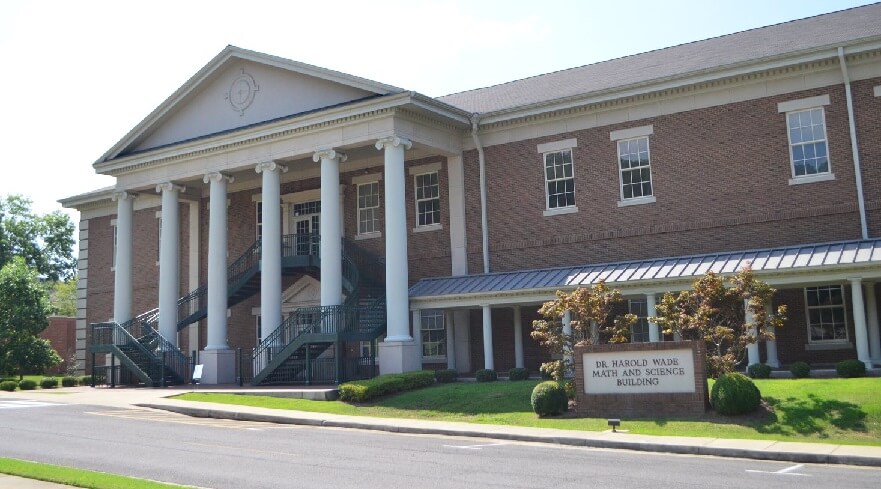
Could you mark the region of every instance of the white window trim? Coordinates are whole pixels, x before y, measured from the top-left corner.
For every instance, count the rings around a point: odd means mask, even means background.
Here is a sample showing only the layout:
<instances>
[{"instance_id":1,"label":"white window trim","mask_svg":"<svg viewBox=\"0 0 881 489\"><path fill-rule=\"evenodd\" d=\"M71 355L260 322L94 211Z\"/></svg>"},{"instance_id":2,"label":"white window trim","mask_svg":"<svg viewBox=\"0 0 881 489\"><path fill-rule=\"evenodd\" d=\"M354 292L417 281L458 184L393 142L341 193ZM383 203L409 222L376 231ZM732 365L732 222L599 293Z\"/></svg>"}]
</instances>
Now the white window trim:
<instances>
[{"instance_id":1,"label":"white window trim","mask_svg":"<svg viewBox=\"0 0 881 489\"><path fill-rule=\"evenodd\" d=\"M832 161L827 129L827 121L824 108L820 105L814 105L809 107L790 110L785 112L785 120L788 145L787 150L789 155L791 178L787 181L790 186L794 185L835 180L835 176L832 170ZM821 174L817 174L800 176L796 176L793 157L791 134L791 129L789 123L789 115L794 112L805 112L815 109L821 109L823 117L824 140L826 144L826 155L829 171ZM823 97L813 97L809 99L803 99L799 101L791 101L794 102L810 101ZM828 105L828 94L825 98Z\"/></svg>"},{"instance_id":2,"label":"white window trim","mask_svg":"<svg viewBox=\"0 0 881 489\"><path fill-rule=\"evenodd\" d=\"M439 175L440 163L436 163L438 164L426 165L416 168L433 168L437 165L436 169L419 173L411 173L414 184L414 191L413 195L414 199L414 210L415 226L413 229L413 233L432 231L443 229L441 222L423 225L419 225L419 203L420 201L417 196L417 179L421 176L436 173L438 180L438 195L436 198L440 208L440 192L441 188ZM422 199L423 201L434 200L434 198L430 199ZM412 167L411 171L415 169Z\"/></svg>"},{"instance_id":3,"label":"white window trim","mask_svg":"<svg viewBox=\"0 0 881 489\"><path fill-rule=\"evenodd\" d=\"M617 159L616 160L616 166L618 170L619 178L619 200L616 206L621 207L654 203L656 202L656 197L654 193L654 180L651 175L651 151L649 135L653 134L653 125L637 128L633 128L635 135L631 137L615 139ZM653 195L649 196L634 197L627 199L624 196L623 170L620 165L620 149L617 144L623 141L637 140L643 138L647 138L647 149L649 160L650 181ZM640 134L635 130L648 131L648 134ZM622 130L614 132L623 133L628 130Z\"/></svg>"},{"instance_id":4,"label":"white window trim","mask_svg":"<svg viewBox=\"0 0 881 489\"><path fill-rule=\"evenodd\" d=\"M875 97L881 97L881 85L879 85L874 87L873 92Z\"/></svg>"},{"instance_id":5,"label":"white window trim","mask_svg":"<svg viewBox=\"0 0 881 489\"><path fill-rule=\"evenodd\" d=\"M354 176L351 179L351 184L358 185L367 183L378 182L383 180L383 175L380 173L371 174Z\"/></svg>"},{"instance_id":6,"label":"white window trim","mask_svg":"<svg viewBox=\"0 0 881 489\"><path fill-rule=\"evenodd\" d=\"M443 331L444 335L444 345L446 345L446 338L447 332L445 315L442 312L440 313L442 328L435 328L427 329L424 327L425 321L421 322L423 325L419 333L420 335L419 342L422 346L422 333L426 331ZM422 359L423 363L435 363L447 360L447 355L436 355L430 356L422 355ZM421 316L426 310L420 311ZM424 353L424 349L423 351L419 353ZM424 320L424 315L422 319Z\"/></svg>"},{"instance_id":7,"label":"white window trim","mask_svg":"<svg viewBox=\"0 0 881 489\"><path fill-rule=\"evenodd\" d=\"M355 239L357 240L381 237L382 235L381 231L361 232L360 227L360 212L363 208L360 208L360 190L362 186L373 184L377 184L377 206L364 209L376 209L379 215L378 211L381 206L379 198L379 180L368 180L370 181L365 181L355 184L356 188L355 196L356 212L355 221L356 219L356 232Z\"/></svg>"},{"instance_id":8,"label":"white window trim","mask_svg":"<svg viewBox=\"0 0 881 489\"><path fill-rule=\"evenodd\" d=\"M537 146L537 153L544 155L545 153L559 151L578 147L577 142L577 138L571 138L569 139L539 144Z\"/></svg>"},{"instance_id":9,"label":"white window trim","mask_svg":"<svg viewBox=\"0 0 881 489\"><path fill-rule=\"evenodd\" d=\"M778 103L778 113L786 113L811 109L820 108L826 105L830 105L830 98L828 94L824 94L824 95L799 99L782 102Z\"/></svg>"},{"instance_id":10,"label":"white window trim","mask_svg":"<svg viewBox=\"0 0 881 489\"><path fill-rule=\"evenodd\" d=\"M573 146L568 146L557 149L552 149L541 153L542 172L544 185L545 199L544 198L545 208L543 215L545 217L574 213L578 211L576 198L576 205L553 208L549 208L548 183L546 161L547 154L569 150L572 168L573 194L575 193L574 184L575 167L574 160L574 153L572 150ZM574 138L569 140L561 141L561 143L575 142ZM550 145L555 143L545 143ZM543 145L539 145L541 148Z\"/></svg>"},{"instance_id":11,"label":"white window trim","mask_svg":"<svg viewBox=\"0 0 881 489\"><path fill-rule=\"evenodd\" d=\"M442 168L442 164L439 162L435 162L437 163L433 163L422 165L412 166L408 168L408 174L412 176L422 175L423 174L437 172L439 173Z\"/></svg>"},{"instance_id":12,"label":"white window trim","mask_svg":"<svg viewBox=\"0 0 881 489\"><path fill-rule=\"evenodd\" d=\"M610 141L618 141L626 139L634 139L640 137L645 137L653 135L653 125L648 125L631 128L623 129L610 132Z\"/></svg>"},{"instance_id":13,"label":"white window trim","mask_svg":"<svg viewBox=\"0 0 881 489\"><path fill-rule=\"evenodd\" d=\"M808 287L803 287L803 294L805 318L805 323L808 341L805 349L812 350L837 349L848 348L848 344L852 346L850 342L849 331L848 311L847 306L846 288L840 284L824 284ZM811 329L810 312L811 308L808 304L807 289L815 287L827 287L834 285L840 287L842 298L842 306L844 313L845 333L846 337L842 339L814 340L811 337ZM831 307L829 306L814 306L816 308Z\"/></svg>"}]
</instances>

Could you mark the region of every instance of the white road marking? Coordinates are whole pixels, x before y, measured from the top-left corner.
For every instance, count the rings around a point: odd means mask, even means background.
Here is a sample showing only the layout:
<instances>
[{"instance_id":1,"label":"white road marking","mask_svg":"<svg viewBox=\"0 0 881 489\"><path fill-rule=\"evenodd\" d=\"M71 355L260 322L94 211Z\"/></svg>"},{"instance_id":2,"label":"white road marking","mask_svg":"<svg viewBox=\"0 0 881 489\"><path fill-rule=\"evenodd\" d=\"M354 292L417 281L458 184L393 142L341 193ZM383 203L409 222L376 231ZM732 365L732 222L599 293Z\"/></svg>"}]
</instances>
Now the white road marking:
<instances>
[{"instance_id":1,"label":"white road marking","mask_svg":"<svg viewBox=\"0 0 881 489\"><path fill-rule=\"evenodd\" d=\"M803 463L776 471L746 470L746 472L753 473L763 473L781 475L788 475L803 476L810 477L810 474L799 473L795 472L795 471L804 467Z\"/></svg>"},{"instance_id":2,"label":"white road marking","mask_svg":"<svg viewBox=\"0 0 881 489\"><path fill-rule=\"evenodd\" d=\"M0 409L17 409L34 407L53 406L59 405L59 404L30 400L0 400Z\"/></svg>"},{"instance_id":3,"label":"white road marking","mask_svg":"<svg viewBox=\"0 0 881 489\"><path fill-rule=\"evenodd\" d=\"M464 449L479 450L485 447L502 446L508 443L494 443L492 444L470 445L461 445L463 446L455 445L443 445L443 447Z\"/></svg>"}]
</instances>

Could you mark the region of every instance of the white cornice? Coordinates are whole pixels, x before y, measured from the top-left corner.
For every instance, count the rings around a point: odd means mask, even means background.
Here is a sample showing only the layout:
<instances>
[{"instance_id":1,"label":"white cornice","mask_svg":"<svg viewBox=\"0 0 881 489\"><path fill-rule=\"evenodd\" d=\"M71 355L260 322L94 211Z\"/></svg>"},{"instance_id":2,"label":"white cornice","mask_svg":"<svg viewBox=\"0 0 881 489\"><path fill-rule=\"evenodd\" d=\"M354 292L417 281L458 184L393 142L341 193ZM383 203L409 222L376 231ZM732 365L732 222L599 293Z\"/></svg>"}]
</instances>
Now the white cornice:
<instances>
[{"instance_id":1,"label":"white cornice","mask_svg":"<svg viewBox=\"0 0 881 489\"><path fill-rule=\"evenodd\" d=\"M94 165L97 171L100 164L114 158L133 143L171 111L185 98L223 66L230 59L235 58L271 66L338 83L381 95L402 92L400 88L347 74L279 57L239 48L231 45L224 49L188 80L177 90L96 161Z\"/></svg>"}]
</instances>

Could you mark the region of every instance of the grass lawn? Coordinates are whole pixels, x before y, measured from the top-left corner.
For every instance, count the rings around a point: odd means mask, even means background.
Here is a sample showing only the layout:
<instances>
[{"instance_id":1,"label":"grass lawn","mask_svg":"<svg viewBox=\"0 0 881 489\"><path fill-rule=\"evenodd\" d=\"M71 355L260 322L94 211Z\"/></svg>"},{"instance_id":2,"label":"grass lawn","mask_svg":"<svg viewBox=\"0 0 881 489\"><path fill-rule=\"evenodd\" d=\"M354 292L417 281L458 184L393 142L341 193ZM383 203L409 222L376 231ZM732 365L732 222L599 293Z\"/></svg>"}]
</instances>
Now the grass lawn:
<instances>
[{"instance_id":1,"label":"grass lawn","mask_svg":"<svg viewBox=\"0 0 881 489\"><path fill-rule=\"evenodd\" d=\"M97 489L162 489L190 487L164 483L99 472L6 458L0 458L0 473L79 487Z\"/></svg>"},{"instance_id":2,"label":"grass lawn","mask_svg":"<svg viewBox=\"0 0 881 489\"><path fill-rule=\"evenodd\" d=\"M792 379L756 380L769 409L753 415L726 417L710 412L699 418L666 418L635 420L623 419L621 428L638 434L739 438L881 446L881 378L860 378L856 379ZM367 405L356 405L340 402L316 401L218 393L189 393L177 396L178 399L347 415L422 419L594 431L608 430L606 419L561 417L539 419L531 410L529 398L536 381L504 382L490 383L459 383L440 385L389 397Z\"/></svg>"}]
</instances>

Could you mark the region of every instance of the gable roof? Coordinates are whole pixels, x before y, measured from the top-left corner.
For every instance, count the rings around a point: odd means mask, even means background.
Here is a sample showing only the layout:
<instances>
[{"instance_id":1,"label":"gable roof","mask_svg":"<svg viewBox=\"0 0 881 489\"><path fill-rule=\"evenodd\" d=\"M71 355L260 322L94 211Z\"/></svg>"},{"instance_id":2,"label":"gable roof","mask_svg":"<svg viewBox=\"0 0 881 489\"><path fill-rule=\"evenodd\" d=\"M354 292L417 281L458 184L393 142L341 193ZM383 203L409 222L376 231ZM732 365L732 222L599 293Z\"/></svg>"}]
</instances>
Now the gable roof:
<instances>
[{"instance_id":1,"label":"gable roof","mask_svg":"<svg viewBox=\"0 0 881 489\"><path fill-rule=\"evenodd\" d=\"M756 250L600 264L495 273L476 275L422 279L410 288L409 296L413 298L524 291L522 290L566 289L592 285L602 281L614 285L631 284L641 281L652 281L696 278L710 271L717 273L734 273L749 264L755 272L782 272L856 265L881 265L881 239L771 248Z\"/></svg>"},{"instance_id":2,"label":"gable roof","mask_svg":"<svg viewBox=\"0 0 881 489\"><path fill-rule=\"evenodd\" d=\"M171 113L176 106L229 61L234 58L258 63L337 83L381 95L404 92L403 89L371 80L316 66L229 45L194 75L94 163L95 166L113 159L135 144L143 136L162 123L165 117Z\"/></svg>"},{"instance_id":3,"label":"gable roof","mask_svg":"<svg viewBox=\"0 0 881 489\"><path fill-rule=\"evenodd\" d=\"M437 97L442 101L472 113L490 113L614 89L623 88L687 75L743 65L793 55L833 49L839 46L866 40L881 39L881 3L869 5L750 30L550 73L483 88Z\"/></svg>"}]
</instances>

